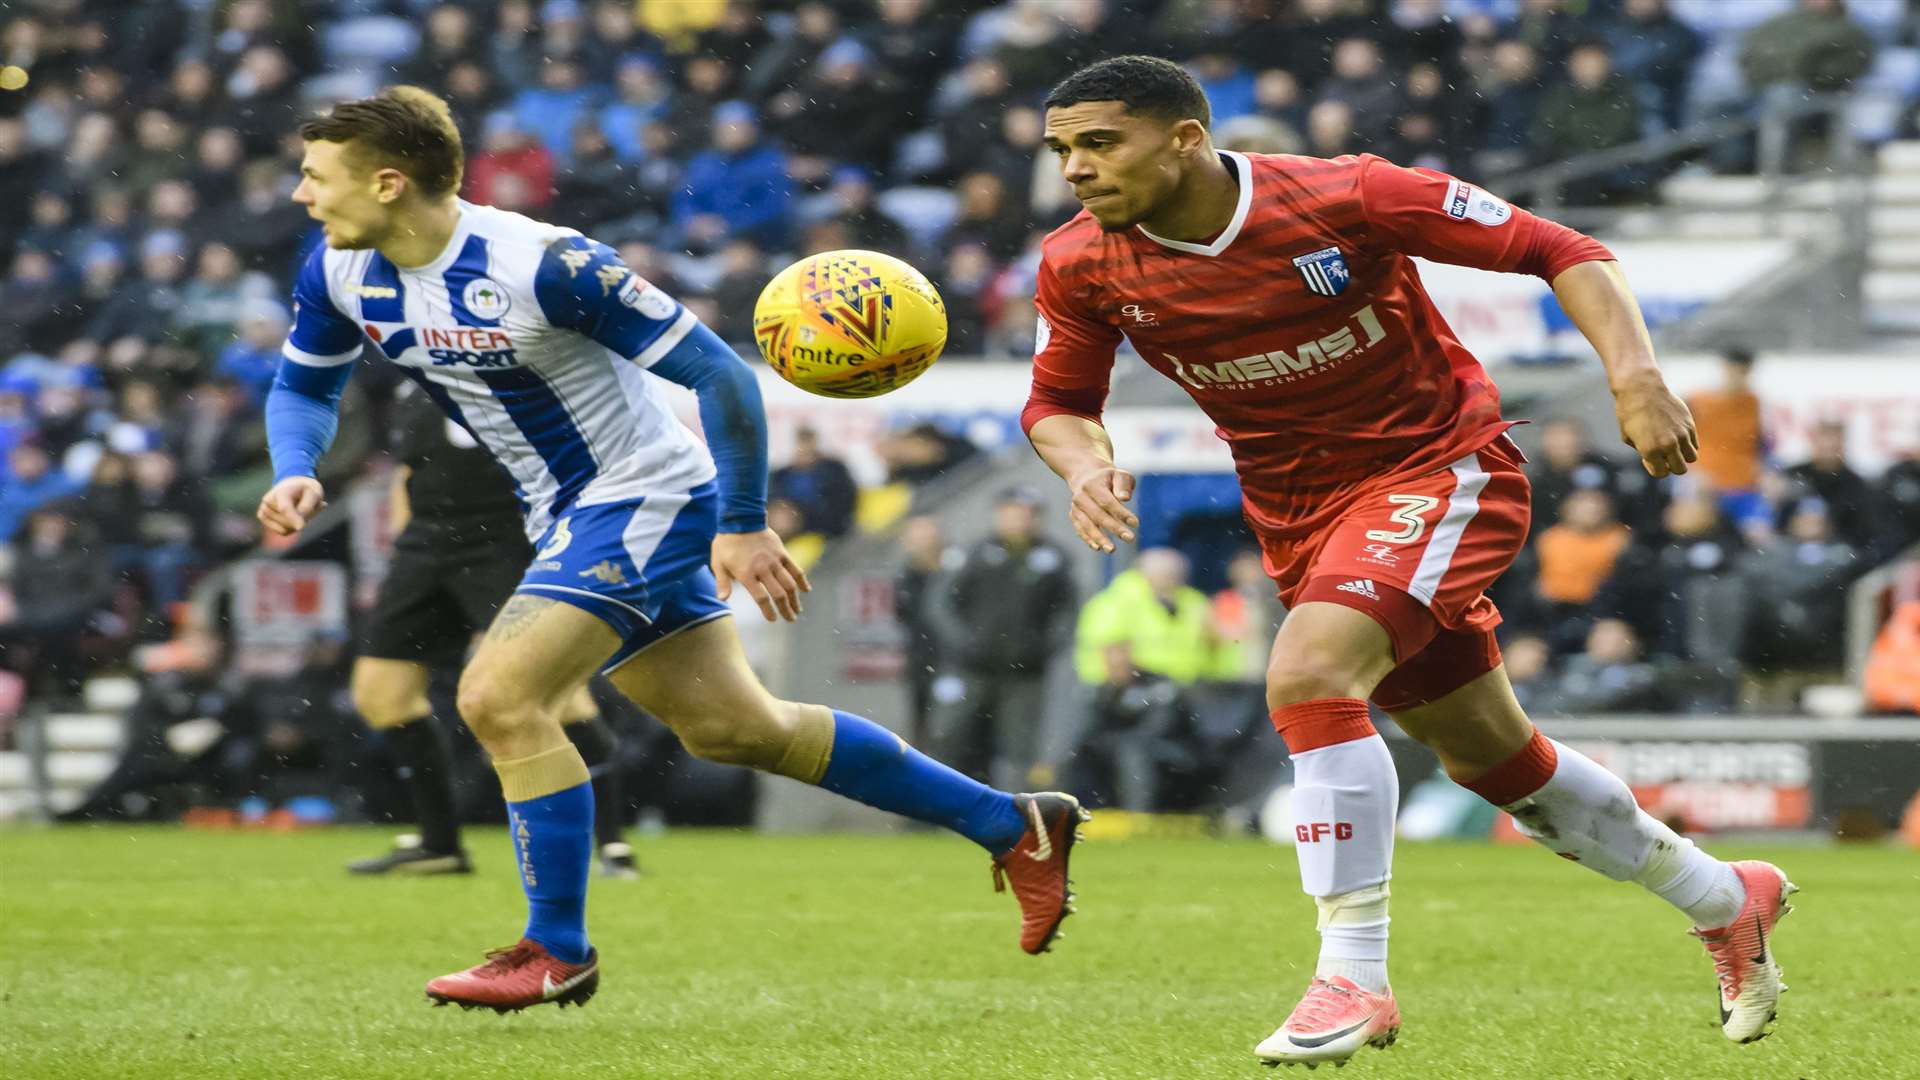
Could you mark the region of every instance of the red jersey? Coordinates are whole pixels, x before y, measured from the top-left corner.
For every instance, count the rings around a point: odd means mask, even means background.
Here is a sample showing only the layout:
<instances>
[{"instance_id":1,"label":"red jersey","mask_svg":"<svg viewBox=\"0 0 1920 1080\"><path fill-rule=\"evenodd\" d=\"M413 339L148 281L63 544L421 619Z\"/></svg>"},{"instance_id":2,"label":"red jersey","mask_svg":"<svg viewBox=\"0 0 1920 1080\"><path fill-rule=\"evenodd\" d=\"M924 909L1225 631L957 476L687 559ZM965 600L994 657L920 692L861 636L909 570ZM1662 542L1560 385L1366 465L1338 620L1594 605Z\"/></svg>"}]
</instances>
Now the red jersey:
<instances>
[{"instance_id":1,"label":"red jersey","mask_svg":"<svg viewBox=\"0 0 1920 1080\"><path fill-rule=\"evenodd\" d=\"M1613 258L1599 242L1512 206L1474 186L1433 171L1405 169L1371 155L1325 158L1220 152L1239 181L1239 201L1226 231L1207 245L1161 239L1138 227L1108 234L1085 211L1046 238L1037 279L1038 328L1032 394L1022 419L1026 428L1045 416L1065 412L1098 422L1117 346L1124 335L1148 364L1181 385L1212 420L1233 451L1248 519L1261 531L1284 538L1307 535L1336 516L1346 494L1380 477L1431 472L1490 443L1511 424L1500 416L1498 390L1428 299L1412 257L1552 278L1576 263Z\"/></svg>"}]
</instances>

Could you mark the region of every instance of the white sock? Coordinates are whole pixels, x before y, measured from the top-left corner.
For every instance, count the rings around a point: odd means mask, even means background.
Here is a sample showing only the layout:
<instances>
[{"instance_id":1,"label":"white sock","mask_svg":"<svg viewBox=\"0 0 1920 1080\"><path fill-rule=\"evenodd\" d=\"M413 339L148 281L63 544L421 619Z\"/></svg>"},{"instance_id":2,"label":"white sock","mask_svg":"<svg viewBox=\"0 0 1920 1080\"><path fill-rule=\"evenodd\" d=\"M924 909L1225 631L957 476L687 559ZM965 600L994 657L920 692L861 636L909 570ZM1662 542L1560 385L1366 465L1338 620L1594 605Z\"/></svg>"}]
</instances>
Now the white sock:
<instances>
[{"instance_id":1,"label":"white sock","mask_svg":"<svg viewBox=\"0 0 1920 1080\"><path fill-rule=\"evenodd\" d=\"M1294 754L1295 781L1291 803L1303 890L1316 899L1322 943L1315 975L1322 977L1342 976L1372 993L1387 989L1387 883L1390 873L1398 797L1397 772L1383 739L1377 734Z\"/></svg>"},{"instance_id":2,"label":"white sock","mask_svg":"<svg viewBox=\"0 0 1920 1080\"><path fill-rule=\"evenodd\" d=\"M1652 850L1634 880L1679 908L1701 929L1717 929L1727 926L1737 917L1746 900L1745 886L1731 865L1708 854L1686 838L1677 836L1662 826L1668 837L1655 840Z\"/></svg>"},{"instance_id":3,"label":"white sock","mask_svg":"<svg viewBox=\"0 0 1920 1080\"><path fill-rule=\"evenodd\" d=\"M1397 772L1383 738L1376 734L1294 754L1294 785L1291 804L1303 890L1313 897L1334 897L1386 882L1390 874L1398 796Z\"/></svg>"},{"instance_id":4,"label":"white sock","mask_svg":"<svg viewBox=\"0 0 1920 1080\"><path fill-rule=\"evenodd\" d=\"M1387 965L1388 951L1388 887L1382 885L1338 896L1316 898L1321 945L1315 975L1322 978L1343 977L1365 990L1380 994L1388 989Z\"/></svg>"},{"instance_id":5,"label":"white sock","mask_svg":"<svg viewBox=\"0 0 1920 1080\"><path fill-rule=\"evenodd\" d=\"M1635 881L1682 910L1700 926L1714 928L1730 923L1744 903L1746 893L1732 867L1704 852L1638 807L1627 784L1586 756L1556 741L1553 745L1557 759L1555 771L1545 786L1527 797L1502 808L1512 815L1521 832L1552 850L1615 880Z\"/></svg>"}]
</instances>

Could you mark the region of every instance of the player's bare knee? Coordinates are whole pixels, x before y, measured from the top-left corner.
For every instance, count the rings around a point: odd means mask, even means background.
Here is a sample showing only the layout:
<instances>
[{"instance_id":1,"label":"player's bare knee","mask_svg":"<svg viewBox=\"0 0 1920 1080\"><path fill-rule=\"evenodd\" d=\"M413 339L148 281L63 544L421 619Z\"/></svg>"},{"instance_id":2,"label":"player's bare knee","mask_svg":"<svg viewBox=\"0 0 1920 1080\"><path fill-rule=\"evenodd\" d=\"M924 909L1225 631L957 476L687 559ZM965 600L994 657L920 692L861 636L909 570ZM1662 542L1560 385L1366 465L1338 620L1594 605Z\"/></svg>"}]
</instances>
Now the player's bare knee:
<instances>
[{"instance_id":1,"label":"player's bare knee","mask_svg":"<svg viewBox=\"0 0 1920 1080\"><path fill-rule=\"evenodd\" d=\"M759 766L769 755L763 740L733 724L718 720L712 720L676 727L676 734L687 751L697 757L714 763L749 766Z\"/></svg>"},{"instance_id":2,"label":"player's bare knee","mask_svg":"<svg viewBox=\"0 0 1920 1080\"><path fill-rule=\"evenodd\" d=\"M1477 780L1521 751L1531 736L1530 726L1525 737L1516 741L1506 736L1505 732L1474 723L1470 718L1462 718L1458 724L1430 725L1409 732L1417 739L1434 751L1449 778L1461 784Z\"/></svg>"},{"instance_id":3,"label":"player's bare knee","mask_svg":"<svg viewBox=\"0 0 1920 1080\"><path fill-rule=\"evenodd\" d=\"M428 704L423 693L409 681L390 672L358 664L353 670L350 685L351 698L355 709L371 727L378 729L396 726L428 713Z\"/></svg>"},{"instance_id":4,"label":"player's bare knee","mask_svg":"<svg viewBox=\"0 0 1920 1080\"><path fill-rule=\"evenodd\" d=\"M461 718L483 745L513 736L540 722L543 714L537 703L523 692L489 676L470 673L461 680L455 701Z\"/></svg>"},{"instance_id":5,"label":"player's bare knee","mask_svg":"<svg viewBox=\"0 0 1920 1080\"><path fill-rule=\"evenodd\" d=\"M790 724L783 722L780 709L733 709L713 706L691 716L676 719L672 727L684 747L695 756L712 762L768 769L781 758L790 737Z\"/></svg>"},{"instance_id":6,"label":"player's bare knee","mask_svg":"<svg viewBox=\"0 0 1920 1080\"><path fill-rule=\"evenodd\" d=\"M1270 662L1267 674L1267 703L1270 710L1302 702L1335 698L1364 697L1371 691L1341 659L1327 650L1309 648L1282 652Z\"/></svg>"},{"instance_id":7,"label":"player's bare knee","mask_svg":"<svg viewBox=\"0 0 1920 1080\"><path fill-rule=\"evenodd\" d=\"M401 704L388 688L380 686L377 679L369 678L356 671L353 676L350 688L353 707L372 727L379 728L391 726L397 722L395 716Z\"/></svg>"}]
</instances>

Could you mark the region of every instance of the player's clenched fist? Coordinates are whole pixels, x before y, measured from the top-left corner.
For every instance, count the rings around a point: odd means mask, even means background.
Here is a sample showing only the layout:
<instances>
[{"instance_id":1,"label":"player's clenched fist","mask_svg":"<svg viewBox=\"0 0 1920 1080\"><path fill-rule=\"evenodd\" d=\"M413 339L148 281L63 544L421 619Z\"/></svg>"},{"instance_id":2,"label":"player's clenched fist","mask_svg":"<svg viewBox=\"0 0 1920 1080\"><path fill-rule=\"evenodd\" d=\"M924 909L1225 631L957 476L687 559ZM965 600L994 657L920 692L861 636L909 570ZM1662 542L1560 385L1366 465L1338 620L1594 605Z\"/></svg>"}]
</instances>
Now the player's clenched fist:
<instances>
[{"instance_id":1,"label":"player's clenched fist","mask_svg":"<svg viewBox=\"0 0 1920 1080\"><path fill-rule=\"evenodd\" d=\"M1077 476L1070 483L1073 494L1070 518L1078 535L1093 550L1107 552L1116 550L1111 535L1117 535L1121 541L1134 541L1139 518L1124 505L1132 498L1136 479L1132 473L1109 465Z\"/></svg>"},{"instance_id":2,"label":"player's clenched fist","mask_svg":"<svg viewBox=\"0 0 1920 1080\"><path fill-rule=\"evenodd\" d=\"M324 489L316 478L295 476L279 481L263 496L256 513L258 519L272 534L284 536L295 534L303 528L311 516L324 505Z\"/></svg>"},{"instance_id":3,"label":"player's clenched fist","mask_svg":"<svg viewBox=\"0 0 1920 1080\"><path fill-rule=\"evenodd\" d=\"M1656 374L1631 383L1616 394L1616 413L1624 442L1638 452L1647 471L1655 478L1687 473L1687 464L1697 459L1699 436L1687 405L1671 392L1663 380Z\"/></svg>"}]
</instances>

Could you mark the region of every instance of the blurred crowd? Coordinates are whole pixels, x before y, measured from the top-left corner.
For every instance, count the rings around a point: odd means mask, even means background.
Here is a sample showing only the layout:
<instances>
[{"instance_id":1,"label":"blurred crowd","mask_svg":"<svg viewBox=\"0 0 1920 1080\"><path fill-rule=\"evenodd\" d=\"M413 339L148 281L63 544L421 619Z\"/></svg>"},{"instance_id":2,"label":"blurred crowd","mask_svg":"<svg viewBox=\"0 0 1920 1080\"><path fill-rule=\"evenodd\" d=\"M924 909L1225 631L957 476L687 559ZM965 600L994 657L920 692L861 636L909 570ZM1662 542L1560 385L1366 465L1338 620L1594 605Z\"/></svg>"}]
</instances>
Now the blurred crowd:
<instances>
[{"instance_id":1,"label":"blurred crowd","mask_svg":"<svg viewBox=\"0 0 1920 1080\"><path fill-rule=\"evenodd\" d=\"M269 477L260 409L287 325L290 275L318 237L291 194L301 151L296 122L332 101L410 80L447 96L469 144L466 196L590 231L736 341L771 270L798 253L854 245L902 252L929 270L949 303L952 356L1024 357L1030 345L1034 241L1075 209L1040 148L1040 100L1053 80L1100 54L1143 49L1186 61L1211 94L1219 140L1245 149L1383 153L1404 162L1491 176L1751 107L1773 88L1892 87L1902 106L1883 136L1911 128L1901 58L1912 59L1913 19L1895 0L839 0L19 0L0 11L0 563L0 663L53 674L57 687L144 639L164 638L196 574L259 542L250 511ZM327 482L353 476L385 440L376 409L386 385L370 371L357 378ZM795 473L776 511L825 515L788 528L830 534L844 525L847 492ZM915 480L970 452L965 440L929 427L893 439L898 478Z\"/></svg>"},{"instance_id":2,"label":"blurred crowd","mask_svg":"<svg viewBox=\"0 0 1920 1080\"><path fill-rule=\"evenodd\" d=\"M1735 350L1724 357L1722 385L1688 397L1697 422L1715 436L1702 444L1700 460L1686 476L1653 482L1634 460L1603 455L1587 444L1586 429L1569 419L1545 424L1541 452L1528 469L1534 486L1534 527L1528 550L1495 595L1506 614L1510 671L1524 702L1561 711L1712 711L1740 706L1795 710L1799 691L1811 683L1837 681L1846 659L1848 587L1860 576L1920 542L1920 449L1868 480L1848 461L1846 423L1836 418L1815 425L1802 460L1780 460L1750 384L1754 355Z\"/></svg>"}]
</instances>

